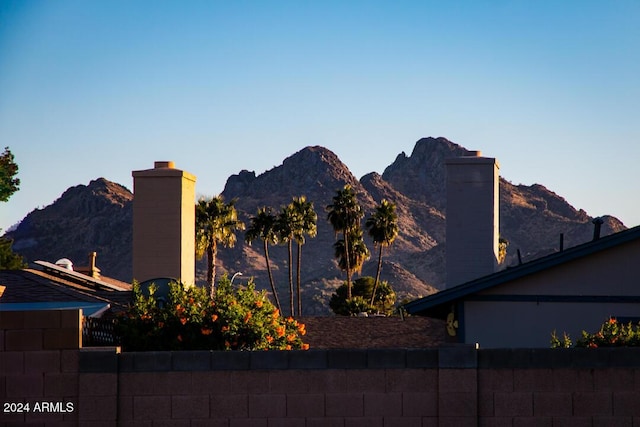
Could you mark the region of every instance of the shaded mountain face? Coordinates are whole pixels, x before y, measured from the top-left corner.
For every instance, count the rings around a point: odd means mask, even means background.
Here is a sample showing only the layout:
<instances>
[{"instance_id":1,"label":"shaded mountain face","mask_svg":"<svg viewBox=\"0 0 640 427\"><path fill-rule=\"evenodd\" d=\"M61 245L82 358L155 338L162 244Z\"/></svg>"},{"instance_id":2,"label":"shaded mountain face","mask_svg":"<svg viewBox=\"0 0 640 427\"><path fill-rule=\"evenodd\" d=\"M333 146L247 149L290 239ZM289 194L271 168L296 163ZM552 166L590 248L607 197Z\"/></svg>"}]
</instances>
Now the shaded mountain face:
<instances>
[{"instance_id":1,"label":"shaded mountain face","mask_svg":"<svg viewBox=\"0 0 640 427\"><path fill-rule=\"evenodd\" d=\"M7 237L14 239L13 250L25 257L30 262L41 260L53 262L61 258L68 258L78 266L88 266L90 252L97 251L97 265L104 275L129 282L132 274L132 193L124 187L100 177L86 185L79 185L68 189L52 204L42 209L37 209L28 214L14 231L7 233Z\"/></svg>"},{"instance_id":2,"label":"shaded mountain face","mask_svg":"<svg viewBox=\"0 0 640 427\"><path fill-rule=\"evenodd\" d=\"M284 160L282 164L258 176L250 172L244 171L229 178L222 194L225 200L237 199L236 206L243 221L248 225L251 217L262 207L271 207L276 215L295 197L304 196L313 204L318 217L316 238L307 238L302 248L301 280L303 284L304 314L327 314L327 304L331 294L341 282L342 276L333 258L333 246L336 235L327 220L326 206L331 204L336 191L348 184L352 186L365 212L371 211L375 203L367 191L333 152L322 147L307 147ZM248 246L241 237L233 249L220 249L221 268L232 274L237 271L242 271L244 276L253 276L260 288L269 288L269 284L262 242L257 241ZM288 251L285 245L269 247L270 259L275 281L283 307L288 307ZM294 241L293 274L295 279L296 246Z\"/></svg>"},{"instance_id":3,"label":"shaded mountain face","mask_svg":"<svg viewBox=\"0 0 640 427\"><path fill-rule=\"evenodd\" d=\"M513 184L501 177L500 182L500 235L509 242L507 264L515 262L518 249L524 262L559 250L560 242L560 235L563 234L565 248L589 241L593 236L593 228L592 219L582 210L577 210L563 198L539 184L529 186ZM443 138L423 138L417 142L410 157L402 152L391 165L385 169L382 178L392 186L413 200L421 201L446 216L446 179L445 158L468 155L468 150ZM624 225L614 217L604 216L601 236L624 230ZM438 241L444 242L444 234Z\"/></svg>"},{"instance_id":4,"label":"shaded mountain face","mask_svg":"<svg viewBox=\"0 0 640 427\"><path fill-rule=\"evenodd\" d=\"M531 260L552 253L560 249L560 238L562 234L564 248L584 243L592 239L594 231L593 218L589 217L585 211L575 209L563 198L539 184L528 186L512 184L501 178L500 187L500 234L510 242L509 260L513 262L519 248L523 261ZM626 228L617 218L610 216L604 216L601 231L602 236L621 231Z\"/></svg>"},{"instance_id":5,"label":"shaded mountain face","mask_svg":"<svg viewBox=\"0 0 640 427\"><path fill-rule=\"evenodd\" d=\"M403 151L398 155L393 163L384 170L382 178L403 194L412 199L424 202L443 212L446 204L446 179L444 159L451 157L467 156L468 150L442 137L436 138L429 137L418 140L409 158Z\"/></svg>"},{"instance_id":6,"label":"shaded mountain face","mask_svg":"<svg viewBox=\"0 0 640 427\"><path fill-rule=\"evenodd\" d=\"M362 200L370 204L374 203L359 182L333 152L323 147L314 146L305 148L284 160L282 164L258 176L253 172L243 171L229 178L222 194L226 200L237 198L237 207L250 214L257 210L256 206L270 206L277 208L284 204L288 204L294 196L306 195L308 200L315 201L316 209L319 205L323 209L325 205L331 203L331 199L337 190L347 184L351 185Z\"/></svg>"},{"instance_id":7,"label":"shaded mountain face","mask_svg":"<svg viewBox=\"0 0 640 427\"><path fill-rule=\"evenodd\" d=\"M411 156L401 153L382 175L371 173L357 180L333 152L323 147L307 147L285 159L281 165L259 175L246 170L229 177L222 194L226 200L237 199L236 206L243 221L247 224L260 207L272 207L276 213L294 197L303 195L313 203L318 216L318 233L316 238L307 238L302 250L303 314L328 314L328 299L345 278L333 258L333 246L336 236L328 221L326 210L337 190L348 184L353 187L367 218L383 198L396 203L400 233L393 245L384 249L381 279L390 281L398 295L398 300L411 299L432 293L444 286L445 200L445 158L467 154L468 150L443 138L424 138L417 142ZM98 251L98 265L105 275L127 281L131 280L131 259L132 195L126 188L100 178L86 186L81 185L69 189L52 205L29 214L15 230L7 235L15 240L14 249L31 261L38 259L53 261L63 257L71 258L77 265L84 265L89 252ZM517 250L524 262L558 250L560 234L564 235L564 248L589 241L593 235L592 219L584 211L575 209L560 196L538 184L530 186L515 185L501 178L500 203L501 236L509 241L507 265L518 263ZM242 231L234 248L218 248L218 274L243 272L241 283L254 276L258 288L269 290L269 284L262 242L245 243ZM288 255L286 246L269 247L274 277L283 307L288 307ZM371 259L365 263L361 275L375 276L378 252L365 231L365 241L371 253ZM614 217L603 217L602 235L624 230L624 225ZM204 259L197 264L197 279L203 283L206 268ZM294 269L296 256L294 244Z\"/></svg>"}]
</instances>

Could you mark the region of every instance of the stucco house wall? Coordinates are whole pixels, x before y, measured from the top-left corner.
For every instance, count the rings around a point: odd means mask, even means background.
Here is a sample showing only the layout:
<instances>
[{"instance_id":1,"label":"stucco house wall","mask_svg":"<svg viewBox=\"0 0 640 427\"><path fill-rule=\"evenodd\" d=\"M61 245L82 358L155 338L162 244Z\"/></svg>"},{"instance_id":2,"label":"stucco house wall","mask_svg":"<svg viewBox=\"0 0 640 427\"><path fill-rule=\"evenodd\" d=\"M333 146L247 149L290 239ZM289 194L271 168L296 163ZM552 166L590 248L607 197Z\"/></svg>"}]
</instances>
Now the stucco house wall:
<instances>
[{"instance_id":1,"label":"stucco house wall","mask_svg":"<svg viewBox=\"0 0 640 427\"><path fill-rule=\"evenodd\" d=\"M488 289L466 298L463 303L464 329L464 342L476 343L485 348L514 347L549 347L550 333L555 329L560 335L565 331L575 340L579 338L582 330L595 331L608 317L640 317L640 240L635 240L517 279Z\"/></svg>"}]
</instances>

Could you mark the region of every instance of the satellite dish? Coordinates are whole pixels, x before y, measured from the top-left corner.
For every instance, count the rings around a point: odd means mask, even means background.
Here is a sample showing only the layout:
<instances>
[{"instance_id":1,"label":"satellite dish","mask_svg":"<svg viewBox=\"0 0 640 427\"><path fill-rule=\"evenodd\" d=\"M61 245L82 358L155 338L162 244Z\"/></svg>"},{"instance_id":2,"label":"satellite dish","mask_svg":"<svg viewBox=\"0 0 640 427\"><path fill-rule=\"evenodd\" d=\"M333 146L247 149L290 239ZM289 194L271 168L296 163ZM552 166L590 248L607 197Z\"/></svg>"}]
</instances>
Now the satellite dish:
<instances>
[{"instance_id":1,"label":"satellite dish","mask_svg":"<svg viewBox=\"0 0 640 427\"><path fill-rule=\"evenodd\" d=\"M447 316L446 321L446 325L447 333L452 337L457 335L457 330L459 325L457 320L455 320L455 316L453 312L450 312Z\"/></svg>"},{"instance_id":2,"label":"satellite dish","mask_svg":"<svg viewBox=\"0 0 640 427\"><path fill-rule=\"evenodd\" d=\"M160 277L158 278L150 279L140 283L139 285L142 293L145 297L149 297L151 294L151 286L155 285L155 290L154 295L158 303L161 308L166 304L169 299L169 283L178 283L178 280L174 278L164 277Z\"/></svg>"}]
</instances>

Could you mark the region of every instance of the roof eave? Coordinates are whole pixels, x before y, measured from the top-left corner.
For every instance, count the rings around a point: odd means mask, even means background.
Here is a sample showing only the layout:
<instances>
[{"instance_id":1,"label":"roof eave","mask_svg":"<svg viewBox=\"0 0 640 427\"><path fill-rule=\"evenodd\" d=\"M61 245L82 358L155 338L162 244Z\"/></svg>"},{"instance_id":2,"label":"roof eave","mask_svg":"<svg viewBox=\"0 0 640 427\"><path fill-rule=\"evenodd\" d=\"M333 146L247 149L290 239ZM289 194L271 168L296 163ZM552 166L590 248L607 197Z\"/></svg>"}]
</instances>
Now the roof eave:
<instances>
[{"instance_id":1,"label":"roof eave","mask_svg":"<svg viewBox=\"0 0 640 427\"><path fill-rule=\"evenodd\" d=\"M640 226L639 226L600 238L565 250L561 252L557 252L514 267L510 267L506 269L436 293L431 295L408 303L403 306L409 314L441 318L443 309L440 307L445 304L450 305L467 296L510 281L536 273L549 268L587 256L600 251L635 240L640 238Z\"/></svg>"}]
</instances>

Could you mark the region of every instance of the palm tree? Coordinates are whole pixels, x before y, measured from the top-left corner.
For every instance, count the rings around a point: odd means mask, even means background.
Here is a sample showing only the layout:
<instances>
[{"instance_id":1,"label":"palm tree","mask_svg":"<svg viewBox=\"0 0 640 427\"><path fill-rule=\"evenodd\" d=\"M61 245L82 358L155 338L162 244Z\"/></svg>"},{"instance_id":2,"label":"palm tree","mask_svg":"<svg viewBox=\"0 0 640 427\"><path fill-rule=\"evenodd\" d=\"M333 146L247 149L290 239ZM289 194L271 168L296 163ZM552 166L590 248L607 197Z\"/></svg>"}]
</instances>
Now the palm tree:
<instances>
[{"instance_id":1,"label":"palm tree","mask_svg":"<svg viewBox=\"0 0 640 427\"><path fill-rule=\"evenodd\" d=\"M205 198L200 198L196 205L196 254L200 260L205 253L207 254L207 282L210 287L210 294L213 299L215 286L215 265L216 261L218 244L228 247L233 247L236 242L236 230L244 230L244 223L238 220L237 213L235 206L235 199L228 203L224 203L223 196L219 195L209 199Z\"/></svg>"},{"instance_id":2,"label":"palm tree","mask_svg":"<svg viewBox=\"0 0 640 427\"><path fill-rule=\"evenodd\" d=\"M281 211L277 218L277 230L278 238L281 243L286 243L288 247L288 262L289 284L290 315L294 317L294 292L293 285L292 262L292 244L294 237L294 230L296 218L292 207L290 205L281 207Z\"/></svg>"},{"instance_id":3,"label":"palm tree","mask_svg":"<svg viewBox=\"0 0 640 427\"><path fill-rule=\"evenodd\" d=\"M297 198L294 198L290 205L294 213L295 217L293 235L297 243L296 286L297 297L298 315L302 316L301 293L301 248L305 241L305 234L313 239L317 234L317 216L312 203L307 201L305 196L301 196Z\"/></svg>"},{"instance_id":4,"label":"palm tree","mask_svg":"<svg viewBox=\"0 0 640 427\"><path fill-rule=\"evenodd\" d=\"M348 250L345 250L345 239L338 239L334 244L334 254L338 261L338 265L340 269L345 270L347 269L347 265L349 265L352 273L355 272L360 273L363 265L370 257L370 253L363 239L363 233L361 228L354 228L347 232L348 237L346 241L348 245ZM348 254L348 260L346 255L346 254Z\"/></svg>"},{"instance_id":5,"label":"palm tree","mask_svg":"<svg viewBox=\"0 0 640 427\"><path fill-rule=\"evenodd\" d=\"M278 244L278 238L276 224L277 218L273 213L271 208L263 207L258 210L257 215L251 218L251 223L245 235L245 241L249 244L258 239L262 239L266 263L271 287L277 308L281 311L281 307L274 281L271 268L268 247L269 244Z\"/></svg>"},{"instance_id":6,"label":"palm tree","mask_svg":"<svg viewBox=\"0 0 640 427\"><path fill-rule=\"evenodd\" d=\"M379 249L377 271L373 291L371 298L371 306L373 306L376 292L378 286L382 264L382 258L383 248L390 246L398 235L398 218L396 212L396 204L383 199L380 204L376 206L375 211L365 222L365 227L368 231L369 236L371 236L375 245L377 245Z\"/></svg>"},{"instance_id":7,"label":"palm tree","mask_svg":"<svg viewBox=\"0 0 640 427\"><path fill-rule=\"evenodd\" d=\"M506 239L500 236L499 238L498 251L498 264L503 264L506 258L507 254L507 248L509 245L509 241Z\"/></svg>"},{"instance_id":8,"label":"palm tree","mask_svg":"<svg viewBox=\"0 0 640 427\"><path fill-rule=\"evenodd\" d=\"M337 233L341 233L344 241L341 247L345 253L340 255L336 252L336 257L341 256L345 263L345 269L347 277L347 298L351 299L351 267L350 263L351 257L347 254L351 248L349 241L349 232L353 229L360 227L360 221L364 215L360 206L357 201L355 193L350 185L346 184L333 198L333 203L327 206L328 215L327 219L331 224L337 237Z\"/></svg>"}]
</instances>

